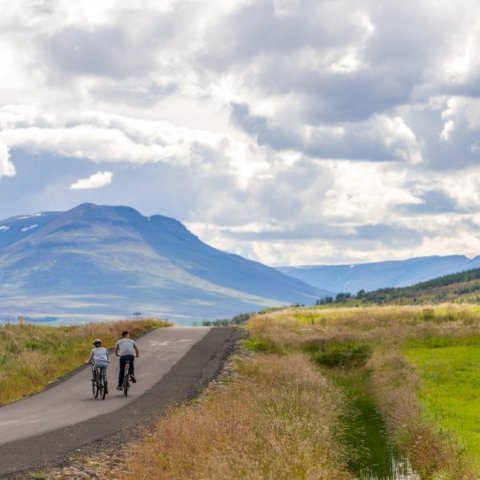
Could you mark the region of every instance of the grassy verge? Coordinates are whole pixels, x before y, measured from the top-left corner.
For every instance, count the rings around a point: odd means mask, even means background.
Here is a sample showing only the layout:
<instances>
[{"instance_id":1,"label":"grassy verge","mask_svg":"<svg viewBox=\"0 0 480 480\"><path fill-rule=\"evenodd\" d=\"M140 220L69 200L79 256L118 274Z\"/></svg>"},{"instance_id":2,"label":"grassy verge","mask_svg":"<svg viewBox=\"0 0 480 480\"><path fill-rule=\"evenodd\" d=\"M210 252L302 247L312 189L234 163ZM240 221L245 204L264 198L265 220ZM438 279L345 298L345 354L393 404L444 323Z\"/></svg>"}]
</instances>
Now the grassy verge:
<instances>
[{"instance_id":1,"label":"grassy verge","mask_svg":"<svg viewBox=\"0 0 480 480\"><path fill-rule=\"evenodd\" d=\"M220 390L211 392L196 404L174 408L169 415L159 420L155 432L144 441L133 446L126 462L127 472L122 478L148 479L152 478L175 479L207 478L212 479L258 479L271 478L308 479L347 479L352 477L344 468L344 451L337 440L338 419L343 410L344 400L338 390L319 373L304 354L294 354L287 356L267 355L251 360L241 360L233 381Z\"/></svg>"},{"instance_id":2,"label":"grassy verge","mask_svg":"<svg viewBox=\"0 0 480 480\"><path fill-rule=\"evenodd\" d=\"M476 464L480 466L480 439L478 421L480 414L480 338L470 338L459 341L453 341L443 338L434 341L426 342L423 346L419 344L405 348L404 353L409 361L417 368L422 380L420 394L421 402L432 421L444 431L454 433L461 448L474 460Z\"/></svg>"},{"instance_id":3,"label":"grassy verge","mask_svg":"<svg viewBox=\"0 0 480 480\"><path fill-rule=\"evenodd\" d=\"M170 325L166 322L145 319L141 320L104 323L95 323L79 326L53 327L29 324L21 325L6 325L0 326L0 398L0 406L23 397L42 390L47 384L80 366L87 358L92 347L91 342L94 338L101 338L107 348L113 346L123 330L129 330L133 338L151 329Z\"/></svg>"}]
</instances>

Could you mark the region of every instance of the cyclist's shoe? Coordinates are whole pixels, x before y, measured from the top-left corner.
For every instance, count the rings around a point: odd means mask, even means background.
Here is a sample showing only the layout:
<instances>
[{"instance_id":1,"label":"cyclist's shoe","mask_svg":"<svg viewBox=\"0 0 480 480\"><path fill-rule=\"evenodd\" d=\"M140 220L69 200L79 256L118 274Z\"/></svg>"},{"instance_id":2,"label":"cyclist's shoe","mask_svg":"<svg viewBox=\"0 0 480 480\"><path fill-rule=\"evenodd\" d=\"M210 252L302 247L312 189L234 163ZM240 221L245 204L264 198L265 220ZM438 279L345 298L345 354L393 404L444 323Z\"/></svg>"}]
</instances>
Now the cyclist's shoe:
<instances>
[{"instance_id":1,"label":"cyclist's shoe","mask_svg":"<svg viewBox=\"0 0 480 480\"><path fill-rule=\"evenodd\" d=\"M117 390L121 391L123 388L122 386L117 386Z\"/></svg>"},{"instance_id":2,"label":"cyclist's shoe","mask_svg":"<svg viewBox=\"0 0 480 480\"><path fill-rule=\"evenodd\" d=\"M130 378L132 382L132 383L136 383L136 379L135 376L131 375L130 374Z\"/></svg>"},{"instance_id":3,"label":"cyclist's shoe","mask_svg":"<svg viewBox=\"0 0 480 480\"><path fill-rule=\"evenodd\" d=\"M108 394L109 392L108 388L109 387L105 386L105 394Z\"/></svg>"}]
</instances>

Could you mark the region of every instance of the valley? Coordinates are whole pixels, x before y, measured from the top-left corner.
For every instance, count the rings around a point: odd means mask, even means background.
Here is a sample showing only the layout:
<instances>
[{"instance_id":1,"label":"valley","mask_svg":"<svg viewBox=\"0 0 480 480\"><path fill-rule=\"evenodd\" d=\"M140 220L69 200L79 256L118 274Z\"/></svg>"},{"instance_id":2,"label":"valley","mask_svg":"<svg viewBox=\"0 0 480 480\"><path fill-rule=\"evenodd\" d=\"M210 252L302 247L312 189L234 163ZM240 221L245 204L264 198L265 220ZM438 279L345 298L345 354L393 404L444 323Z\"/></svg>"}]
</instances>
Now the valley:
<instances>
[{"instance_id":1,"label":"valley","mask_svg":"<svg viewBox=\"0 0 480 480\"><path fill-rule=\"evenodd\" d=\"M322 478L374 480L475 479L480 475L480 446L475 421L478 409L480 377L476 368L480 338L480 271L468 257L429 257L336 269L300 269L304 272L332 278L331 282L317 283L295 271L279 270L207 246L176 220L158 216L144 217L133 209L85 204L67 212L52 212L32 217L24 216L0 222L0 274L1 278L0 377L2 384L0 415L25 403L14 401L37 392L76 369L89 352L89 337L102 336L109 347L125 325L137 334L164 326L183 343L189 331L197 339L185 347L177 361L189 369L191 354L206 358L195 366L198 377L195 388L176 370L165 376L150 385L158 396L166 380L175 392L178 384L180 397L162 398L162 409L151 407L148 430L116 455L116 478L125 479L143 476L181 479L196 478ZM107 441L114 432L107 429L92 438L86 424L97 416L88 409L78 421L83 436L77 445L84 456L73 455L74 444L66 442L62 452L43 450L32 464L22 463L23 468L47 465L44 476L37 470L34 478L49 478L61 457L67 465L99 462L86 446ZM24 436L6 443L4 450L28 440L29 425L13 430L6 423L2 433ZM222 375L196 398L207 379L214 379L236 343L236 348ZM155 341L153 360L163 359L165 342ZM138 311L140 319L118 321L126 310ZM93 478L110 479L108 469L98 468ZM347 285L363 287L355 293L335 291ZM150 401L148 390L139 390L138 402ZM209 325L201 328L170 327L177 324ZM26 318L17 324L15 313L21 311ZM12 455L11 472L20 460ZM407 279L429 279L408 285ZM206 359L216 357L214 370ZM55 428L41 435L57 435ZM27 399L35 407L36 395ZM395 279L397 287L384 286ZM173 398L181 403L171 408ZM86 406L80 401L78 413Z\"/></svg>"}]
</instances>

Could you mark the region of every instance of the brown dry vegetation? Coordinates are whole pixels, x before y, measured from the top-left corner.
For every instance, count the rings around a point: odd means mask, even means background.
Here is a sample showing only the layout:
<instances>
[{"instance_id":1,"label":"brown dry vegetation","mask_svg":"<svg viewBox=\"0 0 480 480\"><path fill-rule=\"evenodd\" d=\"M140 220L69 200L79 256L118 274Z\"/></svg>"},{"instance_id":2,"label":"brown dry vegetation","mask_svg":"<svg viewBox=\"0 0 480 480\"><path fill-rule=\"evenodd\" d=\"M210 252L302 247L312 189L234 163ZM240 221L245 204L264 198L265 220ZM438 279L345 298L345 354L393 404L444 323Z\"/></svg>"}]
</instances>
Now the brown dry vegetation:
<instances>
[{"instance_id":1,"label":"brown dry vegetation","mask_svg":"<svg viewBox=\"0 0 480 480\"><path fill-rule=\"evenodd\" d=\"M133 446L126 462L128 471L122 478L149 479L153 478L172 479L335 479L339 480L353 478L344 468L345 454L337 440L337 423L344 406L342 395L318 371L305 355L297 353L287 356L268 355L240 362L233 381L220 390L211 392L195 404L174 408L166 417L159 419L155 432L144 441Z\"/></svg>"},{"instance_id":2,"label":"brown dry vegetation","mask_svg":"<svg viewBox=\"0 0 480 480\"><path fill-rule=\"evenodd\" d=\"M265 342L265 348L279 352L285 352L301 349L310 342L325 342L354 340L379 342L385 345L399 345L406 340L442 336L464 337L480 334L480 310L477 306L465 305L444 304L435 306L386 306L343 308L295 308L258 315L251 318L248 323L248 331Z\"/></svg>"},{"instance_id":3,"label":"brown dry vegetation","mask_svg":"<svg viewBox=\"0 0 480 480\"><path fill-rule=\"evenodd\" d=\"M103 323L94 323L80 326L60 327L53 327L29 324L20 325L16 324L0 325L0 405L6 404L22 397L42 390L47 384L73 370L83 364L87 358L92 347L91 342L94 338L101 338L107 348L112 347L124 329L129 330L133 337L152 329L170 324L153 319L145 319Z\"/></svg>"}]
</instances>

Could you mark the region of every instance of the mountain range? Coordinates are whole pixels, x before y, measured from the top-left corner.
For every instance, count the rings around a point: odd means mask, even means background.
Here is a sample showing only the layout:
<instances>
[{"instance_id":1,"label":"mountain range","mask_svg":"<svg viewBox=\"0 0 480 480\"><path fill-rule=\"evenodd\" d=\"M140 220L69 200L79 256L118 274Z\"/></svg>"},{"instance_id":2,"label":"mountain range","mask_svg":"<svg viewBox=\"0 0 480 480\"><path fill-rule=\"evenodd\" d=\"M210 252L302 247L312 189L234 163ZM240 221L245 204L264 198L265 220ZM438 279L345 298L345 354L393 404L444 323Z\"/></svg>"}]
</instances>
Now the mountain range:
<instances>
[{"instance_id":1,"label":"mountain range","mask_svg":"<svg viewBox=\"0 0 480 480\"><path fill-rule=\"evenodd\" d=\"M177 220L159 215L146 217L130 207L83 204L66 212L47 212L14 217L0 222L0 317L4 319L24 315L33 319L55 320L61 322L78 322L125 317L137 312L146 315L155 315L183 323L201 320L229 317L242 312L255 311L265 307L279 306L294 303L311 304L330 292L312 286L267 266L211 247L204 243Z\"/></svg>"},{"instance_id":2,"label":"mountain range","mask_svg":"<svg viewBox=\"0 0 480 480\"><path fill-rule=\"evenodd\" d=\"M414 258L405 260L343 265L319 265L280 267L279 271L310 284L318 288L354 294L361 290L370 291L382 288L407 286L449 274L460 272L480 267L480 256L471 259L461 255L453 255L451 256L430 256Z\"/></svg>"}]
</instances>

